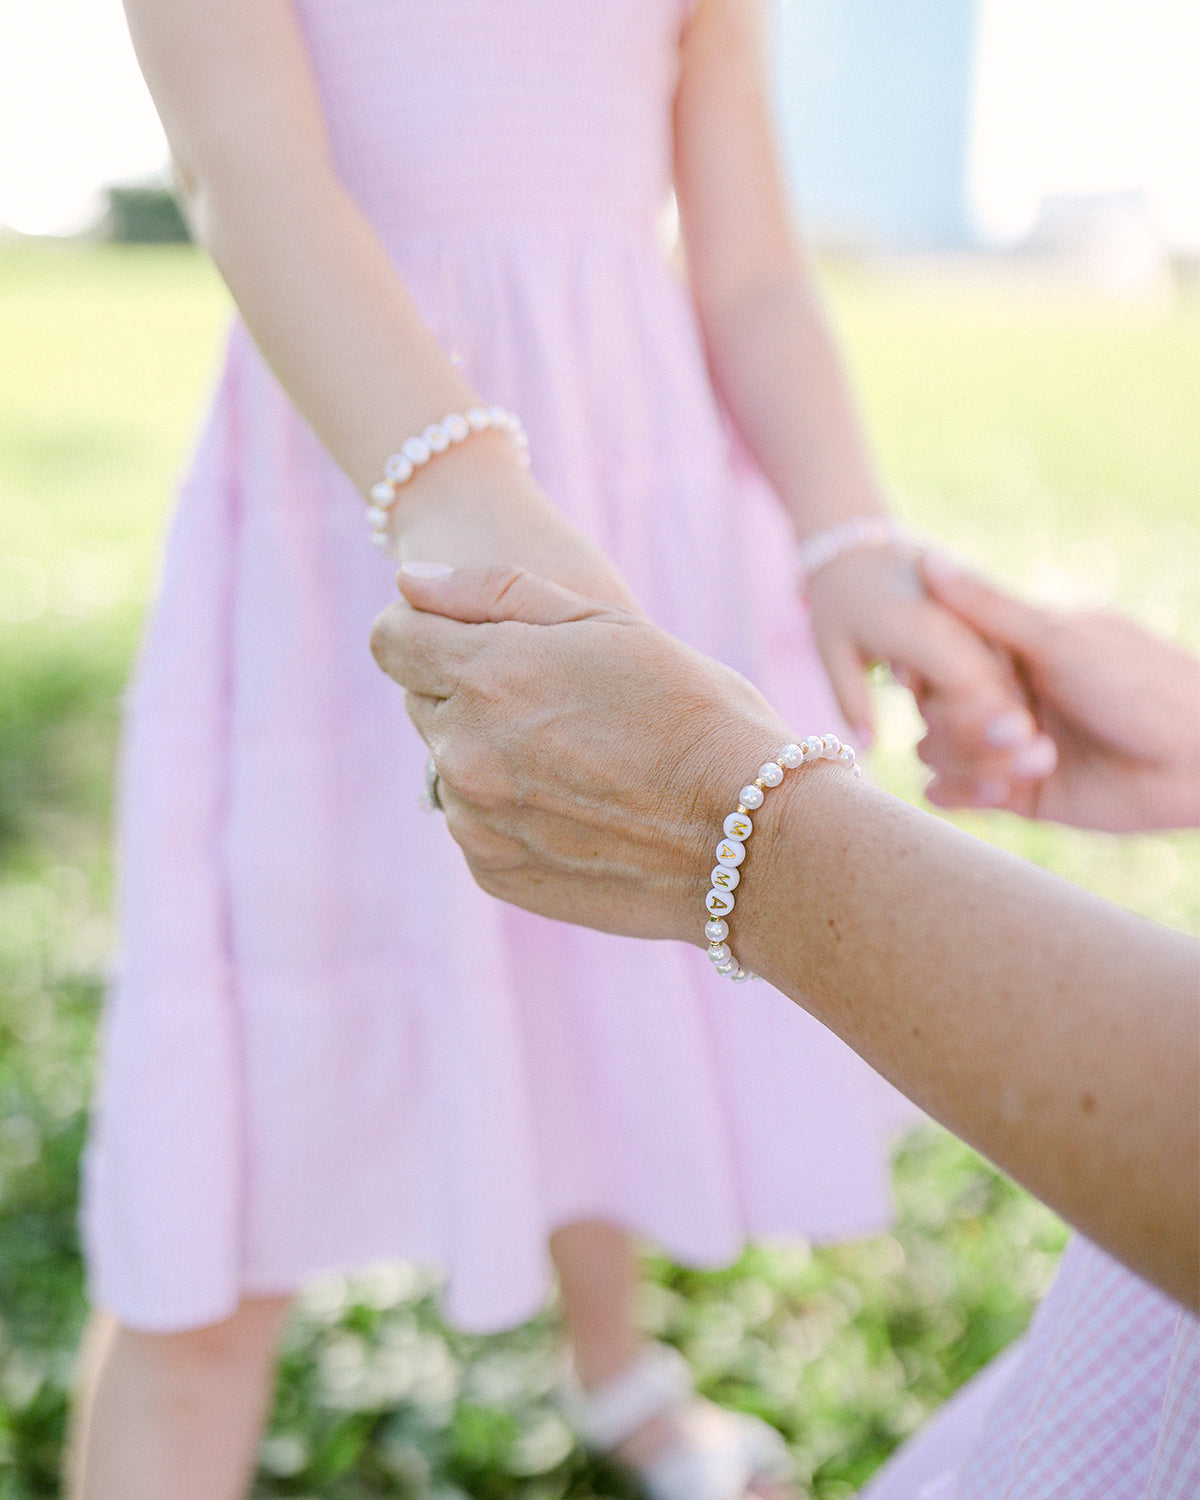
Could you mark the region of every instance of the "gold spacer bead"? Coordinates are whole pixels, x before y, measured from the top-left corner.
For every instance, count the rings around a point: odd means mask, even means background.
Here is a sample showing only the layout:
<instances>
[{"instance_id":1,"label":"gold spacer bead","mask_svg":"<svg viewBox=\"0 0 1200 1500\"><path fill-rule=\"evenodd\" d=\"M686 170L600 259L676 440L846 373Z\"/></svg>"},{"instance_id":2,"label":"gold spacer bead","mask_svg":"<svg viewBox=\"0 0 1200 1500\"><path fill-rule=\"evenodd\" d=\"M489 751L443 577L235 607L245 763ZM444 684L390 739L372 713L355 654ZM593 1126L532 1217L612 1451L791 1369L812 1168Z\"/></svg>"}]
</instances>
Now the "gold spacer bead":
<instances>
[{"instance_id":1,"label":"gold spacer bead","mask_svg":"<svg viewBox=\"0 0 1200 1500\"><path fill-rule=\"evenodd\" d=\"M746 814L750 811L745 806L739 803L735 811L740 814Z\"/></svg>"},{"instance_id":2,"label":"gold spacer bead","mask_svg":"<svg viewBox=\"0 0 1200 1500\"><path fill-rule=\"evenodd\" d=\"M755 779L754 785L760 789L767 790L767 783L760 777Z\"/></svg>"}]
</instances>

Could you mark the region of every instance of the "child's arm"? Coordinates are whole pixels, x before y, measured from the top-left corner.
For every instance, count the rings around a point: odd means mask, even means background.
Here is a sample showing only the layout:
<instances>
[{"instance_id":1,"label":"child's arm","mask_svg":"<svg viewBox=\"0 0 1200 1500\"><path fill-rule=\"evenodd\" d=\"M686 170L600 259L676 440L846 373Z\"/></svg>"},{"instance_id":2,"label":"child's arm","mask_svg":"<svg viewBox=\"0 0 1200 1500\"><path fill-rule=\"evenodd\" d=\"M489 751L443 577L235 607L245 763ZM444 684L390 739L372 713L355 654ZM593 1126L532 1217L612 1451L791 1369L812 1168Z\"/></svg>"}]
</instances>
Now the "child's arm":
<instances>
[{"instance_id":1,"label":"child's arm","mask_svg":"<svg viewBox=\"0 0 1200 1500\"><path fill-rule=\"evenodd\" d=\"M289 0L206 0L126 0L134 44L162 118L187 196L193 225L223 274L255 339L292 399L362 494L381 478L383 462L400 444L446 413L488 403L456 371L428 331L363 214L337 178L304 44ZM563 519L519 463L507 437L485 431L443 454L401 489L394 526L402 554L460 561L519 560L601 596L630 601L612 566Z\"/></svg>"},{"instance_id":2,"label":"child's arm","mask_svg":"<svg viewBox=\"0 0 1200 1500\"><path fill-rule=\"evenodd\" d=\"M783 187L770 100L763 0L700 0L682 41L682 68L675 109L675 174L689 278L701 321L713 378L739 430L804 537L848 517L885 515L887 505ZM962 622L927 597L913 562L892 546L853 551L824 566L811 581L810 594L817 640L843 711L857 729L870 727L871 713L863 672L873 661L887 661L919 684L937 683L939 696L956 698L979 734L1007 711L1018 710L1008 727L1030 739L1035 731L1006 664Z\"/></svg>"}]
</instances>

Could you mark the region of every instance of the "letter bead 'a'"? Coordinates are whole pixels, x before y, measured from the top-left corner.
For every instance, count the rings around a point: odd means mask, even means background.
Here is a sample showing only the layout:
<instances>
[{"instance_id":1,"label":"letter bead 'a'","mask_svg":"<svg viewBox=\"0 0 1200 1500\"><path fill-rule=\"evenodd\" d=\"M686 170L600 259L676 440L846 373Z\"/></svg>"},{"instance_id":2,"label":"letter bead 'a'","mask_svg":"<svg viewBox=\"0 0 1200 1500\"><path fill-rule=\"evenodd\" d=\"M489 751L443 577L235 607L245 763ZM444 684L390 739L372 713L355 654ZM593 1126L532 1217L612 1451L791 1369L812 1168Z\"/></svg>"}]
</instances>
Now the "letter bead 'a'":
<instances>
[{"instance_id":1,"label":"letter bead 'a'","mask_svg":"<svg viewBox=\"0 0 1200 1500\"><path fill-rule=\"evenodd\" d=\"M716 847L716 857L719 865L732 867L739 866L745 858L746 852L745 845L737 839L723 839Z\"/></svg>"},{"instance_id":2,"label":"letter bead 'a'","mask_svg":"<svg viewBox=\"0 0 1200 1500\"><path fill-rule=\"evenodd\" d=\"M705 904L710 914L717 917L725 917L734 909L735 899L731 891L713 888L707 894Z\"/></svg>"}]
</instances>

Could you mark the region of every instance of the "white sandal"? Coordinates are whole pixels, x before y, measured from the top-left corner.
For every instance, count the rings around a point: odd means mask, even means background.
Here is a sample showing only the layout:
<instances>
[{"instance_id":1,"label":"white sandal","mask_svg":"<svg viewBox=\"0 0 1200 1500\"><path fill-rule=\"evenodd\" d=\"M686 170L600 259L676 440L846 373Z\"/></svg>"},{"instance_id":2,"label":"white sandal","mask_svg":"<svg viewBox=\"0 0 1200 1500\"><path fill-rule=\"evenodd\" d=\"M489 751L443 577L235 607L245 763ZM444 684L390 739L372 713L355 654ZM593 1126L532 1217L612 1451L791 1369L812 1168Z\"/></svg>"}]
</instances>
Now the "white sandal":
<instances>
[{"instance_id":1,"label":"white sandal","mask_svg":"<svg viewBox=\"0 0 1200 1500\"><path fill-rule=\"evenodd\" d=\"M750 1484L762 1481L787 1483L793 1475L787 1447L777 1430L758 1418L726 1410L696 1395L686 1361L670 1346L653 1345L623 1373L588 1394L575 1385L568 1388L562 1401L567 1415L584 1444L595 1453L610 1455L653 1418L668 1417L676 1431L675 1439L638 1471L636 1476L649 1500L742 1500Z\"/></svg>"}]
</instances>

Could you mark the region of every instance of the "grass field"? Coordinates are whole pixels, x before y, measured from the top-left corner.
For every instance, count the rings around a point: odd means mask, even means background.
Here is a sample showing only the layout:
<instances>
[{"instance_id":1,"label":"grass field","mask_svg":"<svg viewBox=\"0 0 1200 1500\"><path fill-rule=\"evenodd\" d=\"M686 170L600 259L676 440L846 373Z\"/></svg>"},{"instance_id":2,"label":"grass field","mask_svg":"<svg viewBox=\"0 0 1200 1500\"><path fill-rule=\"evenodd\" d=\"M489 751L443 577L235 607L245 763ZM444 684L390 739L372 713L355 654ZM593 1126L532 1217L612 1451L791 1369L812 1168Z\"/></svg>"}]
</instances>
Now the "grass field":
<instances>
[{"instance_id":1,"label":"grass field","mask_svg":"<svg viewBox=\"0 0 1200 1500\"><path fill-rule=\"evenodd\" d=\"M215 361L228 303L213 272L192 251L29 245L0 248L0 898L0 1500L52 1496L82 1294L74 1222L77 1172L96 1014L110 941L109 785L120 695L152 577L169 495ZM1114 603L1199 645L1200 311L1194 303L1116 306L1008 282L900 278L833 267L828 283L884 463L907 519L1009 580L1047 599ZM831 1251L763 1246L729 1272L697 1275L656 1259L646 1313L652 1327L688 1352L706 1389L769 1416L787 1433L815 1500L847 1497L924 1414L1018 1331L1047 1281L1063 1236L1058 1223L964 1149L932 1130L905 1147L897 1161L898 1222L893 1234ZM422 1272L394 1267L316 1285L303 1299L290 1332L257 1494L348 1500L371 1496L614 1497L627 1492L575 1450L549 1399L555 1369L551 1318L495 1340L466 1339L440 1324L433 1284ZM1193 836L1161 835L1120 842L986 815L964 820L976 831L1158 919L1194 929L1200 917L1200 852ZM880 687L885 715L877 768L894 790L916 795L912 717L895 688Z\"/></svg>"}]
</instances>

